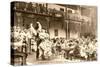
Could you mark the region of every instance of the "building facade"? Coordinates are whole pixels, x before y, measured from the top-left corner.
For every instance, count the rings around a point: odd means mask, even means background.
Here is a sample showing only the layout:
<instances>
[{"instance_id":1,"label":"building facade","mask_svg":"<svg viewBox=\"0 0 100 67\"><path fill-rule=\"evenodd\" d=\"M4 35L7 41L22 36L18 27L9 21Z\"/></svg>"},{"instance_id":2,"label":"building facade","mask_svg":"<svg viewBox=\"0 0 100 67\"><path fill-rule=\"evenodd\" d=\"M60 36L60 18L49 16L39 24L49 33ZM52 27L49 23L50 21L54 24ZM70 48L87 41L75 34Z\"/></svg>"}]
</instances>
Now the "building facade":
<instances>
[{"instance_id":1,"label":"building facade","mask_svg":"<svg viewBox=\"0 0 100 67\"><path fill-rule=\"evenodd\" d=\"M71 38L77 38L81 36L79 35L89 32L95 33L94 32L96 28L96 12L95 14L96 10L94 6L94 10L92 7L91 9L95 11L90 11L88 7L83 9L83 7L79 5L78 6L74 5L67 5L55 4L39 3L31 3L19 2L15 2L14 1L13 6L11 9L13 10L13 14L12 14L14 18L10 20L14 21L10 23L12 24L10 25L15 26L19 26L23 28L23 27L28 28L31 22L32 24L33 22L33 27L37 26L36 25L36 23L38 20L41 24L44 30L45 29L46 29L50 35L50 38L58 37L59 38L68 38L66 39ZM88 27L89 25L87 24L91 24L91 26L89 29ZM93 14L94 12L94 16L91 16L91 14ZM90 30L92 27L93 31L90 31Z\"/></svg>"}]
</instances>

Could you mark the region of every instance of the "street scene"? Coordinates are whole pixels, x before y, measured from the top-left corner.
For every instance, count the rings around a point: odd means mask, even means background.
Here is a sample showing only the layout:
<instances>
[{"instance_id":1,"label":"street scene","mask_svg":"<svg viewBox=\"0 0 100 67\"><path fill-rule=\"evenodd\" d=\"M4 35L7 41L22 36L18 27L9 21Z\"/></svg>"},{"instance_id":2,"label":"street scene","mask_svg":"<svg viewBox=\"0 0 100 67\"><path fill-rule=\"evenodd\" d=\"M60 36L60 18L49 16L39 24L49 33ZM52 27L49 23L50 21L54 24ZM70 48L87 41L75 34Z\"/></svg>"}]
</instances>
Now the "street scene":
<instances>
[{"instance_id":1,"label":"street scene","mask_svg":"<svg viewBox=\"0 0 100 67\"><path fill-rule=\"evenodd\" d=\"M11 43L11 65L25 65L44 64L52 64L59 63L76 62L80 62L97 61L97 55L98 57L97 50L97 11L97 7L95 6L77 5L64 4L48 3L41 3L14 1L15 2L11 2Z\"/></svg>"}]
</instances>

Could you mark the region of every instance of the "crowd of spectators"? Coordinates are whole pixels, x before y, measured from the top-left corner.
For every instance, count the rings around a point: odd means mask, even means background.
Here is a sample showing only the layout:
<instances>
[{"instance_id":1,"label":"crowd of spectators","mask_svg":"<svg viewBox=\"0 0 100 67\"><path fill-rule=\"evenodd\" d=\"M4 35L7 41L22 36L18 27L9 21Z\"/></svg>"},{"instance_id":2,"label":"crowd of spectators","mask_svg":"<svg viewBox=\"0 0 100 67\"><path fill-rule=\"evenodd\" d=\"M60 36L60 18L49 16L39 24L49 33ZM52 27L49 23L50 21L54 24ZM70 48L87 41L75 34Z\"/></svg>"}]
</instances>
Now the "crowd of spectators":
<instances>
[{"instance_id":1,"label":"crowd of spectators","mask_svg":"<svg viewBox=\"0 0 100 67\"><path fill-rule=\"evenodd\" d=\"M16 50L18 46L24 45L28 46L26 47L27 49L27 53L36 52L36 54L38 49L39 53L39 57L38 58L42 60L45 59L52 59L52 58L57 56L58 55L62 55L62 57L64 57L67 61L67 59L70 60L76 59L85 60L96 60L97 58L97 42L96 37L90 36L86 35L88 36L83 36L79 38L76 39L72 38L68 39L62 38L56 38L50 39L49 34L45 31L47 30L41 29L41 32L39 29L37 34L36 31L37 33L37 31L31 28L27 29L22 28L15 26L14 26L11 31L11 41L13 44L11 45L15 45L16 49L15 47ZM36 44L40 41L38 40L41 40L39 44ZM16 46L14 43L18 42ZM33 32L31 31L34 30Z\"/></svg>"}]
</instances>

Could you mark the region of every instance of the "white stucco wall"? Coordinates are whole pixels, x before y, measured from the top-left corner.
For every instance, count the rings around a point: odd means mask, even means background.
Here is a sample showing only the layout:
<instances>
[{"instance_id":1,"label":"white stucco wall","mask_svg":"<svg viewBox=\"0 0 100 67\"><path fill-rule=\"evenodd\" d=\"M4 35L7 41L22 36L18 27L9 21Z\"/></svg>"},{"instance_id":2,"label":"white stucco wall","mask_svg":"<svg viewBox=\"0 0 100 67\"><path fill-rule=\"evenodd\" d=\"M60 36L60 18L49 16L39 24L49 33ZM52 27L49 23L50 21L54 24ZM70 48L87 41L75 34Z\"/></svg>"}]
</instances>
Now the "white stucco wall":
<instances>
[{"instance_id":1,"label":"white stucco wall","mask_svg":"<svg viewBox=\"0 0 100 67\"><path fill-rule=\"evenodd\" d=\"M60 38L61 37L66 38L66 34L65 30L62 26L63 23L61 22L52 22L50 25L49 32L50 34L50 38L54 38L55 36L55 29L58 29L58 36L56 37Z\"/></svg>"},{"instance_id":2,"label":"white stucco wall","mask_svg":"<svg viewBox=\"0 0 100 67\"><path fill-rule=\"evenodd\" d=\"M66 35L65 30L58 28L58 37L57 35L58 38L63 37L61 38L66 38ZM55 31L54 33L55 28L51 28L49 29L50 33L50 38L54 38L55 36Z\"/></svg>"}]
</instances>

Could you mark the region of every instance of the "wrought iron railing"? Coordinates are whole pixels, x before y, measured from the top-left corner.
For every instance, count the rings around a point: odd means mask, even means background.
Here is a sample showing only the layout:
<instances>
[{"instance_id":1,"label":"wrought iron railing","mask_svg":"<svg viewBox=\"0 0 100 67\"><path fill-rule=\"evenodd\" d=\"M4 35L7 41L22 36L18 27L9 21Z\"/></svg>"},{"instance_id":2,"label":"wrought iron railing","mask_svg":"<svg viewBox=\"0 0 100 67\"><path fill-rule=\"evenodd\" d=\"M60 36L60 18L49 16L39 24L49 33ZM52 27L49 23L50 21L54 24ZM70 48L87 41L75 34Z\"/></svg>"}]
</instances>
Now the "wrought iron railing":
<instances>
[{"instance_id":1,"label":"wrought iron railing","mask_svg":"<svg viewBox=\"0 0 100 67\"><path fill-rule=\"evenodd\" d=\"M43 6L42 4L36 4L38 3L34 4L34 7L32 3L23 3L17 2L19 3L15 3L14 10L23 12L34 13L39 14L52 16L59 17L63 17L64 16L64 12L63 11L59 11L55 9L47 8L47 6ZM46 4L45 3L45 5L46 5Z\"/></svg>"},{"instance_id":2,"label":"wrought iron railing","mask_svg":"<svg viewBox=\"0 0 100 67\"><path fill-rule=\"evenodd\" d=\"M63 18L69 20L79 21L83 21L88 22L86 21L91 20L89 18L81 15L82 14L72 13L65 13L68 11L64 12L59 10L57 10L54 8L55 9L51 8L48 8L48 4L44 3L46 4L42 4L34 3L36 4L22 2L17 2L19 3L15 3L15 5L14 10L22 12L25 12L34 14L38 14L47 16L58 17ZM45 5L45 6L44 7L44 5Z\"/></svg>"}]
</instances>

